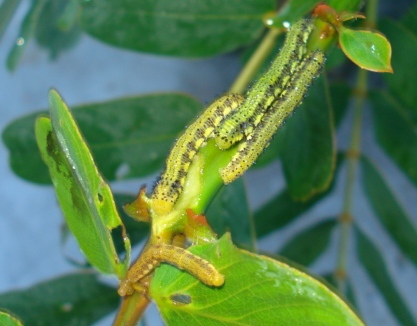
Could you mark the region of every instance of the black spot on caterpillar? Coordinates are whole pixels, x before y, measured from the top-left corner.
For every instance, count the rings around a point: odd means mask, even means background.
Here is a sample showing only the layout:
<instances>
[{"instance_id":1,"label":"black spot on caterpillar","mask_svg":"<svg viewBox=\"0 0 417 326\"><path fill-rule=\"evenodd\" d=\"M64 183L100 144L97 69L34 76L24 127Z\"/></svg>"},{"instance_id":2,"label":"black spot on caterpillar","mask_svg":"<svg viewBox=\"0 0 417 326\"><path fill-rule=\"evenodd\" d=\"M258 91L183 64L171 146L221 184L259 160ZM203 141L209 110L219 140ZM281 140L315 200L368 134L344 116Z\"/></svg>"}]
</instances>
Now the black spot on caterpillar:
<instances>
[{"instance_id":1,"label":"black spot on caterpillar","mask_svg":"<svg viewBox=\"0 0 417 326\"><path fill-rule=\"evenodd\" d=\"M292 77L290 83L284 91L282 97L278 98L264 116L261 121L251 134L247 136L246 140L239 145L237 152L227 166L220 170L221 177L226 184L230 183L242 175L256 160L265 148L268 146L271 139L284 120L301 102L314 78L318 75L324 63L325 59L324 53L320 51L316 51L309 54L303 61L298 70Z\"/></svg>"},{"instance_id":2,"label":"black spot on caterpillar","mask_svg":"<svg viewBox=\"0 0 417 326\"><path fill-rule=\"evenodd\" d=\"M133 293L134 284L149 274L162 263L168 263L188 272L194 276L206 285L220 287L224 282L224 276L218 272L216 268L207 261L193 254L187 250L182 248L167 244L158 244L153 246L152 246L144 252L128 271L126 279L121 282L118 292L121 296L129 295Z\"/></svg>"},{"instance_id":3,"label":"black spot on caterpillar","mask_svg":"<svg viewBox=\"0 0 417 326\"><path fill-rule=\"evenodd\" d=\"M248 136L252 131L260 122L264 114L275 100L282 92L289 82L293 74L297 71L303 57L306 52L306 44L309 36L312 30L312 25L311 21L305 20L300 20L293 25L287 34L284 45L279 54L272 64L268 71L249 89L246 95L246 99L239 109L235 111L226 119L222 123L215 131L215 140L218 147L222 149L227 149L235 143L241 140L244 136Z\"/></svg>"},{"instance_id":4,"label":"black spot on caterpillar","mask_svg":"<svg viewBox=\"0 0 417 326\"><path fill-rule=\"evenodd\" d=\"M176 142L167 159L166 164L166 168L156 185L152 194L152 203L155 212L160 215L169 213L182 191L186 176L193 159L200 147L204 145L208 138L212 136L213 132L222 121L227 116L236 109L243 100L243 96L236 94L230 94L222 97L211 104L197 119L194 123L189 126Z\"/></svg>"}]
</instances>

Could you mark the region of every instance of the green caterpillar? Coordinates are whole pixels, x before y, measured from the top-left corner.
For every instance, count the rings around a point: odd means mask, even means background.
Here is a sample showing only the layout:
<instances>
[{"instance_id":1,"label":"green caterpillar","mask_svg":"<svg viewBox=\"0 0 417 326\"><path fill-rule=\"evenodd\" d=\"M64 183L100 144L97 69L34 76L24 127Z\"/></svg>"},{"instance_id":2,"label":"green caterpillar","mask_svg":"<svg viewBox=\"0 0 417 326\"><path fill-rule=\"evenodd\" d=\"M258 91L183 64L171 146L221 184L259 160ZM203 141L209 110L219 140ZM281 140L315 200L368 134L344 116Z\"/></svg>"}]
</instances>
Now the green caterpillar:
<instances>
[{"instance_id":1,"label":"green caterpillar","mask_svg":"<svg viewBox=\"0 0 417 326\"><path fill-rule=\"evenodd\" d=\"M227 184L233 181L242 175L256 160L265 148L268 146L271 139L285 119L301 102L314 78L318 75L325 61L324 53L320 51L316 51L311 53L305 58L297 71L293 76L289 84L276 101L272 103L271 108L266 112L261 121L253 131L247 136L245 141L240 144L237 152L227 166L220 170L220 174L224 182Z\"/></svg>"},{"instance_id":2,"label":"green caterpillar","mask_svg":"<svg viewBox=\"0 0 417 326\"><path fill-rule=\"evenodd\" d=\"M153 206L156 213L160 215L169 213L182 191L187 173L194 157L200 148L213 133L223 120L241 104L244 100L243 96L236 94L229 94L220 98L210 105L205 111L194 123L190 125L177 141L166 161L166 168L156 185L153 191L152 196Z\"/></svg>"},{"instance_id":3,"label":"green caterpillar","mask_svg":"<svg viewBox=\"0 0 417 326\"><path fill-rule=\"evenodd\" d=\"M309 36L312 30L312 23L308 20L300 20L293 25L287 34L283 47L267 72L256 82L252 88L248 90L245 101L239 109L235 111L226 119L222 123L215 131L215 140L218 147L222 149L226 149L250 134L253 130L261 121L263 116L277 97L281 94L288 84L292 76L299 68L300 63L306 52L306 45Z\"/></svg>"}]
</instances>

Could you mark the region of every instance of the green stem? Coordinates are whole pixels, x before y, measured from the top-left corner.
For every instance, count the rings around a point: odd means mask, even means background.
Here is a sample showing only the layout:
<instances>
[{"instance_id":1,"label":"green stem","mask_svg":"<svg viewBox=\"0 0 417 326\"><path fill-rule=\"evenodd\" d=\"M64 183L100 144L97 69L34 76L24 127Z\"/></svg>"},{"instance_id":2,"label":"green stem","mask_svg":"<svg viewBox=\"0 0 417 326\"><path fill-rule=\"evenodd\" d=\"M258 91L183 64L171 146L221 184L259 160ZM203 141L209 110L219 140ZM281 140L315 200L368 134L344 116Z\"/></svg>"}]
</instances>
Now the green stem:
<instances>
[{"instance_id":1,"label":"green stem","mask_svg":"<svg viewBox=\"0 0 417 326\"><path fill-rule=\"evenodd\" d=\"M348 265L348 249L353 219L352 211L355 180L357 179L358 161L360 157L361 143L361 134L363 115L363 109L367 91L368 72L364 69L359 70L356 86L354 91L353 118L352 132L349 147L347 151L347 178L344 193L344 197L342 211L340 217L340 224L341 232L339 242L339 247L337 265L335 276L338 287L342 293L346 293L347 263ZM374 26L376 17L378 0L369 0L367 10L367 22L368 26Z\"/></svg>"},{"instance_id":2,"label":"green stem","mask_svg":"<svg viewBox=\"0 0 417 326\"><path fill-rule=\"evenodd\" d=\"M275 44L277 36L282 32L276 29L270 29L266 34L260 44L257 48L236 79L230 88L228 93L243 93L246 89L249 84L260 67L272 50Z\"/></svg>"}]
</instances>

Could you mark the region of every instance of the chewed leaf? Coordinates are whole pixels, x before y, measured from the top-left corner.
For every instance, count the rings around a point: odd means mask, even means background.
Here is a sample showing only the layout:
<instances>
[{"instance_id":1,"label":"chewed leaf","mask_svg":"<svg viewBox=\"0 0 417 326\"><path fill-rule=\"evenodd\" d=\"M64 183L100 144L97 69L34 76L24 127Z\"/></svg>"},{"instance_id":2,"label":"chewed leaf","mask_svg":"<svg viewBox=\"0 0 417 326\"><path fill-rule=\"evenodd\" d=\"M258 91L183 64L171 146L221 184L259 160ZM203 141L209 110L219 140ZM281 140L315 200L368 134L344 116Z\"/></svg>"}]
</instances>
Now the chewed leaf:
<instances>
[{"instance_id":1,"label":"chewed leaf","mask_svg":"<svg viewBox=\"0 0 417 326\"><path fill-rule=\"evenodd\" d=\"M87 146L81 135L75 122L68 109L56 91L50 91L50 112L51 118L38 118L36 126L36 137L43 159L48 166L55 188L58 199L69 227L76 238L82 250L91 264L103 273L117 274L120 278L125 274L130 254L130 244L128 238L124 236L124 244L127 255L126 259L123 263L118 258L111 235L112 230L123 225L116 209L110 188L101 177L97 169Z\"/></svg>"},{"instance_id":2,"label":"chewed leaf","mask_svg":"<svg viewBox=\"0 0 417 326\"><path fill-rule=\"evenodd\" d=\"M390 43L385 36L377 32L365 30L354 30L344 27L340 27L339 32L339 43L344 53L356 64L361 68L364 69L376 72L393 72L391 65L391 56L392 52Z\"/></svg>"},{"instance_id":3,"label":"chewed leaf","mask_svg":"<svg viewBox=\"0 0 417 326\"><path fill-rule=\"evenodd\" d=\"M315 324L338 325L364 325L346 303L324 285L310 276L287 265L264 256L253 254L237 248L231 243L229 234L210 244L194 246L189 249L193 253L207 260L221 273L225 276L225 283L221 288L208 287L189 274L166 264L157 269L150 290L166 323L170 325L270 325L311 325Z\"/></svg>"}]
</instances>

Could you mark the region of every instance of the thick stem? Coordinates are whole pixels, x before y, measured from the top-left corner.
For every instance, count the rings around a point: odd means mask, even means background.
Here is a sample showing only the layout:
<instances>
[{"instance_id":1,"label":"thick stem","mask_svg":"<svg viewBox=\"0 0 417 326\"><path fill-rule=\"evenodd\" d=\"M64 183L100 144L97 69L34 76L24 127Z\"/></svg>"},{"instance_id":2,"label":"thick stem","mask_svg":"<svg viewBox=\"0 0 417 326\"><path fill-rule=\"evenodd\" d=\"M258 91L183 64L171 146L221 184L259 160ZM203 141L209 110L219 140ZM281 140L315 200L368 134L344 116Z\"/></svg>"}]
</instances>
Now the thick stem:
<instances>
[{"instance_id":1,"label":"thick stem","mask_svg":"<svg viewBox=\"0 0 417 326\"><path fill-rule=\"evenodd\" d=\"M346 293L346 287L348 256L348 249L353 219L352 211L354 188L355 182L357 179L358 161L360 157L361 143L361 133L364 103L366 98L368 74L366 70L361 69L358 74L358 78L354 92L354 113L351 138L349 147L346 154L348 167L347 174L342 211L340 217L340 226L341 230L338 255L337 265L335 273L335 278L339 289L342 293ZM370 0L367 6L366 17L367 15L366 25L372 28L375 26L378 0Z\"/></svg>"}]
</instances>

